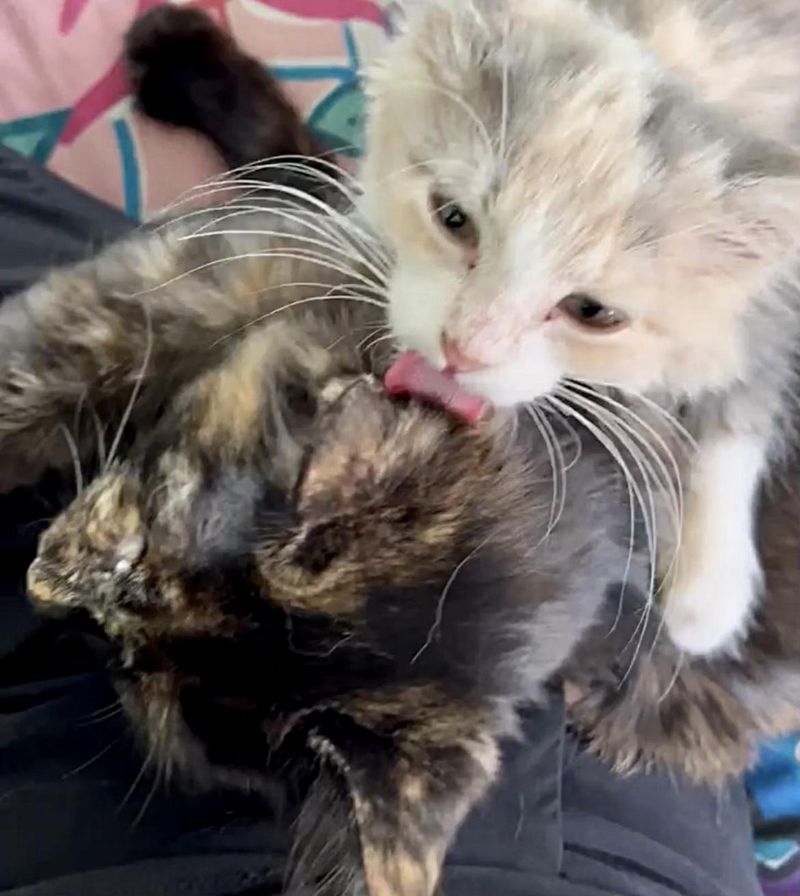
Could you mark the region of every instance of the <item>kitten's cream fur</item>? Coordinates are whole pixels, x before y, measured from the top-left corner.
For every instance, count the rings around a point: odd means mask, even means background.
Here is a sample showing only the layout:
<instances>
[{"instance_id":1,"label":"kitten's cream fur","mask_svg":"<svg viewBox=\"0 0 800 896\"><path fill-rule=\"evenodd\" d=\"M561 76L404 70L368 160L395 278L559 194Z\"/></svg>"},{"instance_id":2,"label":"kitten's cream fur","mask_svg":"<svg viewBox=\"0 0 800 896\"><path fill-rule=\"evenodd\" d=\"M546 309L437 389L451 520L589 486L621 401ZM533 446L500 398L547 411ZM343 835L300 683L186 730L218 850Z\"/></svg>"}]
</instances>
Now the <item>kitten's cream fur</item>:
<instances>
[{"instance_id":1,"label":"kitten's cream fur","mask_svg":"<svg viewBox=\"0 0 800 896\"><path fill-rule=\"evenodd\" d=\"M727 644L745 628L761 580L752 539L751 508L764 466L783 445L787 393L793 387L795 346L800 329L799 292L787 285L800 239L800 161L790 145L800 106L800 7L791 0L411 0L407 27L372 78L364 209L393 247L397 262L390 289L392 323L397 338L442 365L443 334L483 367L458 376L463 385L501 405L516 405L548 394L566 379L608 385L690 408L700 452L690 470L679 552L664 599L668 628L679 647L702 654ZM627 315L629 326L611 335L582 331L554 309L571 292L587 293ZM433 191L457 202L472 217L480 236L477 263L433 221L430 198Z\"/></svg>"}]
</instances>

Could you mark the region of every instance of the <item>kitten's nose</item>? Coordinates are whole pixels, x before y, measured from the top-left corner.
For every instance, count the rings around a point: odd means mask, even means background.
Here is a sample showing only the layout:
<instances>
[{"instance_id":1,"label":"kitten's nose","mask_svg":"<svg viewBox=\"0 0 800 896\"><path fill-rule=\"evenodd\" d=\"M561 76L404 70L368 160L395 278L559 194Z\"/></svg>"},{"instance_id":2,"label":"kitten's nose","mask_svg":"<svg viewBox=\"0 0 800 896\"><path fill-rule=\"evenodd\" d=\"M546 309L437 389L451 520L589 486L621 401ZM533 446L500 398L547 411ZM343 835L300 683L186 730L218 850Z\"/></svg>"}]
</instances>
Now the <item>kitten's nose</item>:
<instances>
[{"instance_id":1,"label":"kitten's nose","mask_svg":"<svg viewBox=\"0 0 800 896\"><path fill-rule=\"evenodd\" d=\"M477 371L490 366L485 362L466 353L457 341L453 339L444 332L441 338L441 344L446 364L446 368L449 372L456 373L463 373Z\"/></svg>"}]
</instances>

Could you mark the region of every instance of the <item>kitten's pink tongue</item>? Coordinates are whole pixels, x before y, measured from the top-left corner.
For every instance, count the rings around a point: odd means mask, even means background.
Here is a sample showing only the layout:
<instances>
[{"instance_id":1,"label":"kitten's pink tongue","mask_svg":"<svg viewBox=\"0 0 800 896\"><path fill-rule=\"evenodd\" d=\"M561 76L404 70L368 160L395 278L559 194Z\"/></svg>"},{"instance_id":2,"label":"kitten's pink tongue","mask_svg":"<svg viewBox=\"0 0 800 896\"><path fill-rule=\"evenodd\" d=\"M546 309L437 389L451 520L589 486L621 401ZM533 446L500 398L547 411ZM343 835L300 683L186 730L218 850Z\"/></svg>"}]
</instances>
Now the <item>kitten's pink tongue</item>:
<instances>
[{"instance_id":1,"label":"kitten's pink tongue","mask_svg":"<svg viewBox=\"0 0 800 896\"><path fill-rule=\"evenodd\" d=\"M426 400L441 407L457 417L470 424L476 423L486 415L490 409L490 404L484 399L467 391L457 383L453 376L431 366L421 354L415 351L406 351L397 358L385 375L384 384L390 395L408 395Z\"/></svg>"}]
</instances>

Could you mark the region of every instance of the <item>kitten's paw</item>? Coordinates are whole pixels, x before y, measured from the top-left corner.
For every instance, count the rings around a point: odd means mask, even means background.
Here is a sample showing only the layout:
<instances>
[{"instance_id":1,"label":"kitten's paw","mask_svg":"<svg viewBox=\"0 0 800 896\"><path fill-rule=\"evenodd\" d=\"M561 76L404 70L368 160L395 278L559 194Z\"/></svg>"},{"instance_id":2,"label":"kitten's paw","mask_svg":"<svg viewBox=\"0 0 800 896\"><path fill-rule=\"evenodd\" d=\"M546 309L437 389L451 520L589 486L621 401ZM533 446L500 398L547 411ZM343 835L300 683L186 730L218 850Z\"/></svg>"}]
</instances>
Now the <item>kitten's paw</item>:
<instances>
[{"instance_id":1,"label":"kitten's paw","mask_svg":"<svg viewBox=\"0 0 800 896\"><path fill-rule=\"evenodd\" d=\"M749 548L736 557L730 556L716 563L707 563L696 569L684 571L667 590L662 599L665 626L674 644L688 654L703 656L736 647L737 642L746 631L753 608L758 601L762 585L760 565L753 549Z\"/></svg>"}]
</instances>

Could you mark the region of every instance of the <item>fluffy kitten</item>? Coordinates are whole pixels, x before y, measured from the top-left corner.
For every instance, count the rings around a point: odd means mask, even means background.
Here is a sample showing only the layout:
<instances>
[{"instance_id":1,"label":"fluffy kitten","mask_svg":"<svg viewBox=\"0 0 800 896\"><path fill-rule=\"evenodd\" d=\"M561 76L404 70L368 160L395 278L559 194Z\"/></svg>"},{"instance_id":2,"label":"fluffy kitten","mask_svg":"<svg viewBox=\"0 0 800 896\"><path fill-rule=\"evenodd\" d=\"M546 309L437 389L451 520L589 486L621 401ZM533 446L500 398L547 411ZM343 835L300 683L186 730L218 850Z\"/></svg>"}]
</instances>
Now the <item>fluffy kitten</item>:
<instances>
[{"instance_id":1,"label":"fluffy kitten","mask_svg":"<svg viewBox=\"0 0 800 896\"><path fill-rule=\"evenodd\" d=\"M639 394L682 418L699 444L686 474L687 497L679 532L661 522L661 573L670 573L663 601L667 627L677 646L704 655L728 645L746 629L763 578L752 536L753 502L766 467L784 446L788 409L793 400L800 311L794 268L800 230L800 161L789 145L800 106L800 12L794 0L413 0L407 26L372 79L363 208L393 249L395 260L389 291L391 324L398 341L450 370L462 386L503 406L540 400L561 413L589 419L612 442L637 422L614 402ZM616 406L617 423L604 424Z\"/></svg>"}]
</instances>

